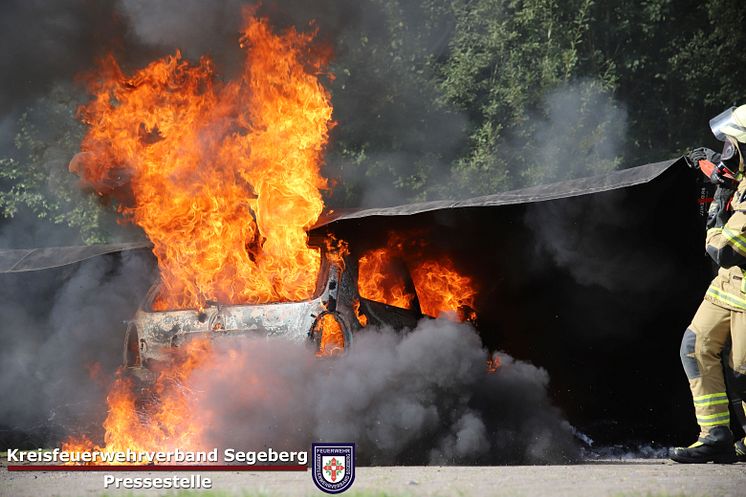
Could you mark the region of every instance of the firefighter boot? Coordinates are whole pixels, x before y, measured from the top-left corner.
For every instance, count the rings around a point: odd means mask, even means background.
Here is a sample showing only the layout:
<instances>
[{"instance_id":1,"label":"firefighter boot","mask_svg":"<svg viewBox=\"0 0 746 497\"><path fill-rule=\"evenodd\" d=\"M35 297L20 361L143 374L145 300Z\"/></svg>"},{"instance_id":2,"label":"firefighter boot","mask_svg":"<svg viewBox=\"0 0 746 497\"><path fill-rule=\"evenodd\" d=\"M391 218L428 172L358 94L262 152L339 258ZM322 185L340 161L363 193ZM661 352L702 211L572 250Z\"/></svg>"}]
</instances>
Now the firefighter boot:
<instances>
[{"instance_id":1,"label":"firefighter boot","mask_svg":"<svg viewBox=\"0 0 746 497\"><path fill-rule=\"evenodd\" d=\"M728 428L724 426L716 426L710 429L709 433L687 448L679 447L672 449L670 456L672 460L681 463L706 463L711 462L723 464L730 464L737 461L737 457L732 434Z\"/></svg>"},{"instance_id":2,"label":"firefighter boot","mask_svg":"<svg viewBox=\"0 0 746 497\"><path fill-rule=\"evenodd\" d=\"M745 439L739 440L735 443L735 450L738 461L742 462L746 462L746 437Z\"/></svg>"}]
</instances>

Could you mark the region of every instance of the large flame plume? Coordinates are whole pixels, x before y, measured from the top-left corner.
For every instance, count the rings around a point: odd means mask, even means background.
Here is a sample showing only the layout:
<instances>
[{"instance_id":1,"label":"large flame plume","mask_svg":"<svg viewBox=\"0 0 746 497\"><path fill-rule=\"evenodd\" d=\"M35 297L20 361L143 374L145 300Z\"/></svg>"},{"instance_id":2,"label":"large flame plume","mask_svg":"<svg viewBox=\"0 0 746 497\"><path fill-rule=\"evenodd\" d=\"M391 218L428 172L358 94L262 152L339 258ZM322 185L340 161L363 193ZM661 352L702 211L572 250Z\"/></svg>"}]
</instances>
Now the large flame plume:
<instances>
[{"instance_id":1,"label":"large flame plume","mask_svg":"<svg viewBox=\"0 0 746 497\"><path fill-rule=\"evenodd\" d=\"M107 58L89 85L95 98L79 111L90 128L70 168L101 196L116 198L122 215L141 226L153 243L160 270L161 288L153 310L200 309L211 301L233 304L258 303L307 299L313 295L321 263L319 250L308 246L307 230L315 224L324 207L320 191L328 185L320 173L323 152L332 126L330 96L320 82L330 54L311 45L314 35L291 29L279 35L270 30L266 21L249 15L240 42L246 50L245 65L238 79L221 82L210 59L202 58L196 65L184 60L178 52L127 76L112 56ZM109 392L103 448L86 438L69 439L65 450L145 451L180 449L200 450L205 442L205 427L210 425L210 409L196 409L199 395L189 389L193 373L201 368L222 375L230 365L232 353L217 360L209 339L198 339L168 352L173 356L161 366L154 383L144 397L129 376L120 373ZM470 279L458 273L449 259L420 258L420 252L408 250L399 238L389 247L365 254L360 261L360 294L365 297L410 309L416 297L424 314L463 320L471 317L475 293ZM314 331L321 336L318 356L337 356L345 350L344 330L331 312L321 316ZM406 253L414 288L384 274L388 263ZM344 242L328 238L329 253L340 264L348 250ZM237 375L244 383L253 381L248 370ZM368 319L359 313L359 301L354 306L363 327Z\"/></svg>"},{"instance_id":2,"label":"large flame plume","mask_svg":"<svg viewBox=\"0 0 746 497\"><path fill-rule=\"evenodd\" d=\"M153 243L163 285L154 305L155 310L203 307L208 300L229 303L258 303L306 299L313 295L320 266L320 251L308 246L307 230L315 224L324 207L320 191L327 186L319 171L332 122L330 96L319 81L330 53L312 47L313 35L290 29L281 35L273 34L266 21L248 15L240 43L246 50L245 64L239 79L221 83L211 61L204 57L194 66L176 53L127 76L112 56L103 61L100 73L89 84L95 99L81 108L80 114L90 128L70 168L100 195L117 197L122 215L140 225ZM172 362L158 374L149 405L142 405L137 388L124 374L116 379L107 399L109 407L103 450L87 438L71 439L64 445L67 450L97 449L106 451L184 449L200 448L206 413L193 411L193 393L188 391L189 378L196 367L212 359L210 342L199 340L173 351Z\"/></svg>"},{"instance_id":3,"label":"large flame plume","mask_svg":"<svg viewBox=\"0 0 746 497\"><path fill-rule=\"evenodd\" d=\"M120 200L120 212L143 228L153 245L164 287L154 305L156 310L202 307L207 300L231 303L257 303L305 299L313 294L320 264L320 252L307 246L307 231L317 220L324 206L320 192L327 185L319 170L332 121L331 97L318 80L328 62L329 52L311 47L313 35L290 29L280 36L272 33L265 20L248 16L240 43L246 50L245 64L239 79L221 83L209 58L202 58L196 65L183 60L179 52L126 76L113 57L109 57L89 86L95 98L80 110L81 116L90 128L70 168L101 195L114 195Z\"/></svg>"}]
</instances>

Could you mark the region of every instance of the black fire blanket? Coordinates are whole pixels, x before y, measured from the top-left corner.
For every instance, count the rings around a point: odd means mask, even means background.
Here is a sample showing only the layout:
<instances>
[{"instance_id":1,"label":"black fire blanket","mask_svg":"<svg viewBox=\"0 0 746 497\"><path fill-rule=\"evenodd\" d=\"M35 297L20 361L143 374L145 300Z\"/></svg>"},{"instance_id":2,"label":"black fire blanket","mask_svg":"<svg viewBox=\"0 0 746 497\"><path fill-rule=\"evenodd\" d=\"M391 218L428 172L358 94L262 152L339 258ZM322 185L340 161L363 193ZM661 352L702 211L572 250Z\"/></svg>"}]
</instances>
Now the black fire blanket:
<instances>
[{"instance_id":1,"label":"black fire blanket","mask_svg":"<svg viewBox=\"0 0 746 497\"><path fill-rule=\"evenodd\" d=\"M335 212L329 211L323 214L316 226L317 228L336 221L374 216L404 216L440 210L474 207L493 207L509 205L534 203L579 196L626 188L651 182L670 169L680 172L680 166L685 164L683 158L658 162L599 175L493 194L461 200L443 200L423 202L390 207L361 209Z\"/></svg>"},{"instance_id":2,"label":"black fire blanket","mask_svg":"<svg viewBox=\"0 0 746 497\"><path fill-rule=\"evenodd\" d=\"M461 200L441 200L378 208L339 210L331 210L323 213L314 230L340 221L373 217L407 216L429 212L476 207L492 207L543 202L629 188L658 180L664 173L673 174L686 174L683 158L662 161L600 175L527 188ZM102 255L134 250L148 249L152 246L148 241L128 243L80 246L0 250L0 274L42 270L64 266Z\"/></svg>"}]
</instances>

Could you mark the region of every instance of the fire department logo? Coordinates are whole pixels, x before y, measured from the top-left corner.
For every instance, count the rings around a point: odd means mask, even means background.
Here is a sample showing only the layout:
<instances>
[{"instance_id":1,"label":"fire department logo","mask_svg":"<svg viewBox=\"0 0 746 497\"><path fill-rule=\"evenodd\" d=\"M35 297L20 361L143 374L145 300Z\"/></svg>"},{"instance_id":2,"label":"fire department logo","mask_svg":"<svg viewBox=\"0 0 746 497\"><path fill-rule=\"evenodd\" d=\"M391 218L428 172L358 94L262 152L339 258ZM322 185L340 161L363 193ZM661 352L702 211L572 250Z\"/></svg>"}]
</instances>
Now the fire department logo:
<instances>
[{"instance_id":1,"label":"fire department logo","mask_svg":"<svg viewBox=\"0 0 746 497\"><path fill-rule=\"evenodd\" d=\"M313 480L317 487L324 492L334 494L344 492L352 485L355 475L354 467L355 459L355 443L313 443L312 448L312 474Z\"/></svg>"}]
</instances>

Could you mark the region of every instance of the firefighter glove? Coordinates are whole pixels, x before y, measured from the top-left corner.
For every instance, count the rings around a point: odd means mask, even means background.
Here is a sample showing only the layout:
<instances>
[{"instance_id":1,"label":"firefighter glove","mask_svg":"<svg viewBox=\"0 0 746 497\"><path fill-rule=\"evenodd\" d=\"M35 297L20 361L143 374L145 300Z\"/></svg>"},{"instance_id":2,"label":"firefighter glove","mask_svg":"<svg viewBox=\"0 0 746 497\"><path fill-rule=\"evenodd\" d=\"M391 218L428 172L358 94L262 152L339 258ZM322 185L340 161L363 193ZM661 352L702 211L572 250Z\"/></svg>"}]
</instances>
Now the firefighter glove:
<instances>
[{"instance_id":1,"label":"firefighter glove","mask_svg":"<svg viewBox=\"0 0 746 497\"><path fill-rule=\"evenodd\" d=\"M713 163L718 163L720 159L720 155L711 149L704 147L699 147L689 152L685 157L687 162L689 166L695 169L699 169L699 160L707 160Z\"/></svg>"}]
</instances>

